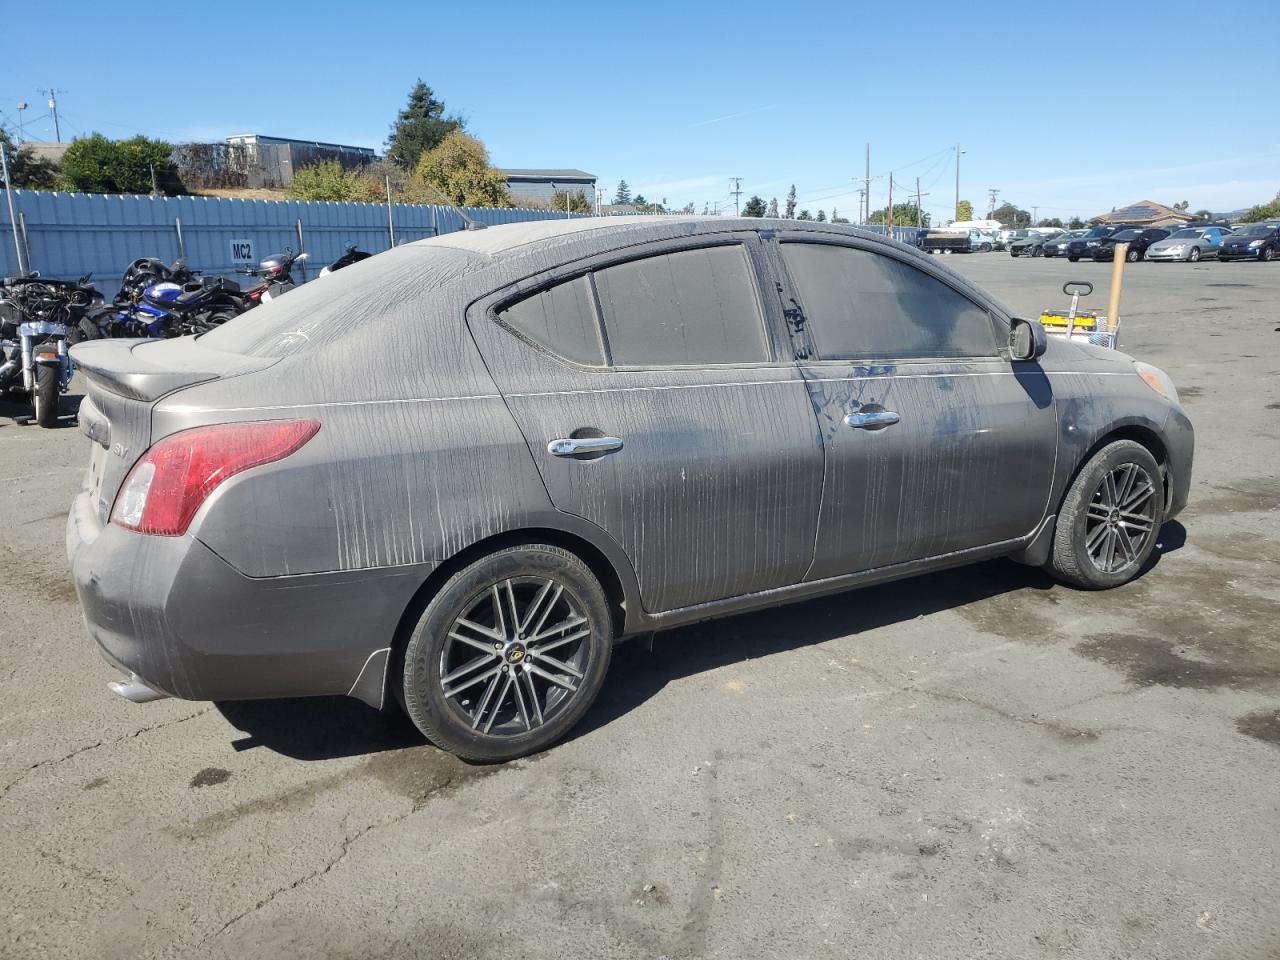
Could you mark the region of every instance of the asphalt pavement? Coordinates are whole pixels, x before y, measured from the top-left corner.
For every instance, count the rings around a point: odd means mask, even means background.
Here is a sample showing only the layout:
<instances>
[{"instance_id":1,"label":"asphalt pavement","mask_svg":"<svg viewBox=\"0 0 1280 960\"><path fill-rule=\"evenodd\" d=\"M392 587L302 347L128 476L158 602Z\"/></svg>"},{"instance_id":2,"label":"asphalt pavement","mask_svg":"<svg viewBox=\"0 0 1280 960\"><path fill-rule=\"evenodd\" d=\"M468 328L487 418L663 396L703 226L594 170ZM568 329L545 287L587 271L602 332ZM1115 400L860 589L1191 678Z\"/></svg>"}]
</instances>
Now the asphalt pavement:
<instances>
[{"instance_id":1,"label":"asphalt pavement","mask_svg":"<svg viewBox=\"0 0 1280 960\"><path fill-rule=\"evenodd\" d=\"M73 420L52 431L14 424L15 405L0 406L0 957L18 958L231 957L917 958L1272 958L1280 956L1280 271L1280 263L1134 264L1125 283L1121 348L1170 372L1197 429L1196 472L1188 511L1164 528L1155 562L1137 582L1108 593L1080 593L1005 560L675 631L618 649L601 700L569 741L542 755L500 767L469 767L425 744L412 728L346 699L214 704L167 701L135 706L109 695L114 674L86 638L64 556L63 522L88 454ZM951 256L947 262L1027 315L1065 304L1064 279L1095 279L1102 308L1111 266L991 255Z\"/></svg>"}]
</instances>

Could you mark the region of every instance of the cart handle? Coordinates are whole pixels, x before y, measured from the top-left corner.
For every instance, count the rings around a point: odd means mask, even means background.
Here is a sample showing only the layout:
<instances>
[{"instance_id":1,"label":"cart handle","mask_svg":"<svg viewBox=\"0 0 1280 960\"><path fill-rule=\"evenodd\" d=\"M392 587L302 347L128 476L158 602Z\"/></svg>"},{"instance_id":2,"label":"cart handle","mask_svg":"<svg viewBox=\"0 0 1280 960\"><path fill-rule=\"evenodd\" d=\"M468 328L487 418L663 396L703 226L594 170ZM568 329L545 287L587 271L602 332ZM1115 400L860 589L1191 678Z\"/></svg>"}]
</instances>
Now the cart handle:
<instances>
[{"instance_id":1,"label":"cart handle","mask_svg":"<svg viewBox=\"0 0 1280 960\"><path fill-rule=\"evenodd\" d=\"M1094 287L1092 283L1088 281L1067 281L1062 288L1064 294L1070 296L1087 296L1093 293Z\"/></svg>"}]
</instances>

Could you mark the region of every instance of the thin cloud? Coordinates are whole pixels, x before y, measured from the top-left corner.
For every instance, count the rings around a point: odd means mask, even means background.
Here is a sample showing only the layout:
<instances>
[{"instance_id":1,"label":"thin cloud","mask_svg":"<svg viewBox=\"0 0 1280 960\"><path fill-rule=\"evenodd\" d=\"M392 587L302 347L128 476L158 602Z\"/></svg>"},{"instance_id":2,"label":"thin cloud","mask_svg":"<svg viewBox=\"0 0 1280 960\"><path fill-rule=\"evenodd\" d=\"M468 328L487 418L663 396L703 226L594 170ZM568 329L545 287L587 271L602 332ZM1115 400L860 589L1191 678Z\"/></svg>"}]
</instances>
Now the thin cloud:
<instances>
[{"instance_id":1,"label":"thin cloud","mask_svg":"<svg viewBox=\"0 0 1280 960\"><path fill-rule=\"evenodd\" d=\"M701 121L689 124L689 128L697 128L704 127L777 109L779 105L773 104Z\"/></svg>"}]
</instances>

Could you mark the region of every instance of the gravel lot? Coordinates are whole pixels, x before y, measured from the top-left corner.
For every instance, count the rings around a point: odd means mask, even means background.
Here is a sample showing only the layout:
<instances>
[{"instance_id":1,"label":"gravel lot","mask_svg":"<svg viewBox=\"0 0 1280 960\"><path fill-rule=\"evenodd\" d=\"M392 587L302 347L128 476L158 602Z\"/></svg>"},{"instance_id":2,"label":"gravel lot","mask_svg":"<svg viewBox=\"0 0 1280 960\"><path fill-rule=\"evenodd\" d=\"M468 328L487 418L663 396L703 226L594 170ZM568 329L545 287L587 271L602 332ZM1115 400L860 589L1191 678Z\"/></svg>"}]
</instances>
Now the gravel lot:
<instances>
[{"instance_id":1,"label":"gravel lot","mask_svg":"<svg viewBox=\"0 0 1280 960\"><path fill-rule=\"evenodd\" d=\"M602 699L573 739L544 755L502 767L466 767L353 700L128 705L105 690L114 675L85 636L63 554L63 521L88 451L78 430L15 426L13 405L0 406L0 863L0 955L7 957L756 957L1259 958L1280 956L1280 586L1280 264L1135 264L1126 282L1122 348L1169 370L1197 427L1197 470L1188 512L1164 529L1157 562L1138 582L1104 595L1075 592L1015 564L998 562L659 635L651 653L634 643L618 650ZM983 255L947 260L1027 316L1063 303L1063 279L1101 280L1093 305L1104 307L1109 265Z\"/></svg>"}]
</instances>

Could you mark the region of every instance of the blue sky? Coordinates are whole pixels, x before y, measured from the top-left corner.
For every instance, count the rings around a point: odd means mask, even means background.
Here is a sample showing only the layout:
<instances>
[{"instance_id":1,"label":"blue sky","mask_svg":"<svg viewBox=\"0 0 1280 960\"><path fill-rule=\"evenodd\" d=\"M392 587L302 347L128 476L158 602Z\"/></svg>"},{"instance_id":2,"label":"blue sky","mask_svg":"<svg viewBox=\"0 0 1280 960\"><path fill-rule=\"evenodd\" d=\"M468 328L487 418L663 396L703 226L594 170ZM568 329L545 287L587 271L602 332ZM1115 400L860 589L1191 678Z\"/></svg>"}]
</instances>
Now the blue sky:
<instances>
[{"instance_id":1,"label":"blue sky","mask_svg":"<svg viewBox=\"0 0 1280 960\"><path fill-rule=\"evenodd\" d=\"M420 75L488 146L495 166L579 167L597 175L610 194L621 177L650 200L731 206L729 177L742 177L743 196L782 197L794 182L802 206L855 216L866 142L872 142L873 204L884 206L889 173L912 189L919 175L927 209L948 218L954 202L954 144L962 143L961 194L983 212L988 189L1042 216L1090 215L1140 198L1225 211L1269 199L1280 189L1280 54L1280 1L1263 0L1226 9L1210 3L750 3L540 4L327 3L240 5L241 16L214 20L207 5L166 8L167 29L129 3L53 3L9 11L7 37L37 37L53 26L56 43L9 43L0 73L0 122L14 126L17 100L27 100L27 137L53 139L40 87L57 86L64 135L96 130L120 138L137 132L179 140L252 132L382 147L390 122Z\"/></svg>"}]
</instances>

